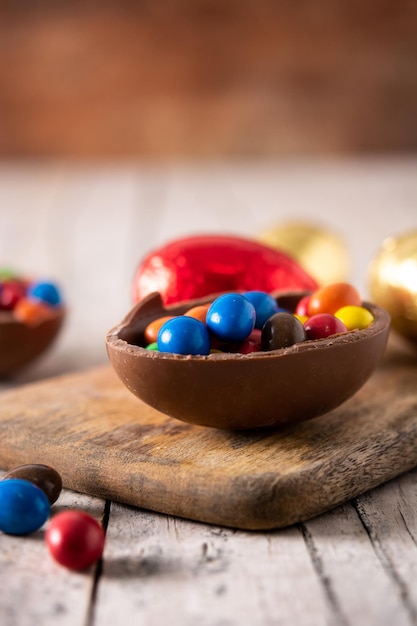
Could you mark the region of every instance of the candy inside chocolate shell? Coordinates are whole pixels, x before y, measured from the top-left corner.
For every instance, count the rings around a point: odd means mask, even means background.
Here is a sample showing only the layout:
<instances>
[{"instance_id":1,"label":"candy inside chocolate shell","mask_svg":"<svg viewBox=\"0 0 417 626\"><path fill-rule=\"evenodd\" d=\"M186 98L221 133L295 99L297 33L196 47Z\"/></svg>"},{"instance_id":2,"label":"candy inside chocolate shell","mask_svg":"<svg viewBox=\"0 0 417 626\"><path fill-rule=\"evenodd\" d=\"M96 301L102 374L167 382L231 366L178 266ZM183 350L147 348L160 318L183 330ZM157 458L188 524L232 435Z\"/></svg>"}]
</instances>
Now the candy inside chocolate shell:
<instances>
[{"instance_id":1,"label":"candy inside chocolate shell","mask_svg":"<svg viewBox=\"0 0 417 626\"><path fill-rule=\"evenodd\" d=\"M119 325L109 331L106 337L107 352L112 365L121 380L131 392L143 401L161 412L186 422L224 429L249 429L294 424L323 414L338 406L360 389L373 372L384 352L389 332L390 319L385 310L370 303L363 303L374 315L374 322L366 329L332 336L325 339L307 341L273 351L246 354L232 353L217 353L204 356L189 356L145 350L143 333L150 321L162 316L182 314L194 305L212 301L214 297L164 307L160 294L154 293L145 298L134 307ZM293 312L304 293L279 294L279 305Z\"/></svg>"}]
</instances>

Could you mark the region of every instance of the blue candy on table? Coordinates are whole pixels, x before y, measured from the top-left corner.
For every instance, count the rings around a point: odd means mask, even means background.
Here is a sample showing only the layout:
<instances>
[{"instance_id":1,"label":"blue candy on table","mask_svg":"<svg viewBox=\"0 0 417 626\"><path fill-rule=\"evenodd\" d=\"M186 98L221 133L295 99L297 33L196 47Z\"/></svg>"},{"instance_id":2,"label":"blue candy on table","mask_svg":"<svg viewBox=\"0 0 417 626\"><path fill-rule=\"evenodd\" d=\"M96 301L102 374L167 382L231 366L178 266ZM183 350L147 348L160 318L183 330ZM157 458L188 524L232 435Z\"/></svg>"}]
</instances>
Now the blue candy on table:
<instances>
[{"instance_id":1,"label":"blue candy on table","mask_svg":"<svg viewBox=\"0 0 417 626\"><path fill-rule=\"evenodd\" d=\"M0 481L0 530L5 533L13 535L26 535L39 529L46 521L49 517L51 508L48 498L42 489L35 485L31 482L23 479L12 479Z\"/></svg>"}]
</instances>

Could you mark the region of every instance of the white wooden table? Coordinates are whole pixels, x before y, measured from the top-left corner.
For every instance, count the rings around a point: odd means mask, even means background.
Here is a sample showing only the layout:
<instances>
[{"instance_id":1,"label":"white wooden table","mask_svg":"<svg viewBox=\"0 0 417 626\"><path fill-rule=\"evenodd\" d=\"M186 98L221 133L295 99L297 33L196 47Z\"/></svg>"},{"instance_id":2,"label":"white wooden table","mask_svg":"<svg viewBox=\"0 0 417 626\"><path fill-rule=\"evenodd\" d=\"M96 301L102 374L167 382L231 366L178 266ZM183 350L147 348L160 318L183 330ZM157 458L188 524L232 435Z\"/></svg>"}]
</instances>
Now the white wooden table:
<instances>
[{"instance_id":1,"label":"white wooden table","mask_svg":"<svg viewBox=\"0 0 417 626\"><path fill-rule=\"evenodd\" d=\"M44 529L24 538L0 534L0 626L108 626L112 625L261 626L409 626L417 624L417 471L413 471L324 515L286 530L256 533L214 527L133 508L65 491L54 508L80 507L102 520L107 530L103 563L85 573L72 573L52 562L43 541ZM84 369L107 362L103 335L130 309L130 285L136 264L148 250L182 234L222 232L253 236L274 225L297 218L335 230L346 239L352 262L350 280L367 296L367 267L385 237L417 227L417 157L392 160L288 163L230 163L145 166L140 164L100 165L9 163L0 164L0 262L27 273L54 278L61 284L70 310L67 324L54 348L35 365L1 386L0 390L59 374Z\"/></svg>"}]
</instances>

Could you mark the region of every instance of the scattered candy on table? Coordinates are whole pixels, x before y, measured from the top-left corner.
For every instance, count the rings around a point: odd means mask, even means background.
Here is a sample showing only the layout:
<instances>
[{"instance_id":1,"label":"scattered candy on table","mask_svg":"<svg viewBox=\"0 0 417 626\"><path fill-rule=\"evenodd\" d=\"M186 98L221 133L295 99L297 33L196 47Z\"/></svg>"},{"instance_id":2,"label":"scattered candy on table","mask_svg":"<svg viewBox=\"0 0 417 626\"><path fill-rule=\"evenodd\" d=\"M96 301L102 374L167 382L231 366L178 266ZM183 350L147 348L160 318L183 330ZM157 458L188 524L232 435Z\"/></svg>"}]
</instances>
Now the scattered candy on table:
<instances>
[{"instance_id":1,"label":"scattered candy on table","mask_svg":"<svg viewBox=\"0 0 417 626\"><path fill-rule=\"evenodd\" d=\"M57 562L67 568L76 571L85 569L101 558L104 547L105 539L104 529L97 520L85 512L77 510L66 510L55 515L47 527L45 540L50 553Z\"/></svg>"},{"instance_id":2,"label":"scattered candy on table","mask_svg":"<svg viewBox=\"0 0 417 626\"><path fill-rule=\"evenodd\" d=\"M16 535L25 535L33 532L37 530L45 523L49 516L51 505L46 495L43 490L31 482L18 478L14 478L0 481L0 530L7 534Z\"/></svg>"},{"instance_id":3,"label":"scattered candy on table","mask_svg":"<svg viewBox=\"0 0 417 626\"><path fill-rule=\"evenodd\" d=\"M2 480L13 479L18 478L26 480L34 484L44 491L51 505L55 503L61 493L62 487L62 479L58 472L53 468L47 465L41 464L26 464L14 468L10 470L4 475Z\"/></svg>"},{"instance_id":4,"label":"scattered candy on table","mask_svg":"<svg viewBox=\"0 0 417 626\"><path fill-rule=\"evenodd\" d=\"M51 515L51 505L55 503L62 491L62 478L55 469L47 465L34 463L14 467L5 474L0 482L0 531L12 535L26 535L38 530L42 527ZM47 525L45 533L45 541L50 554L59 564L72 570L84 570L101 558L105 541L105 530L94 517L80 510L69 509L54 515Z\"/></svg>"},{"instance_id":5,"label":"scattered candy on table","mask_svg":"<svg viewBox=\"0 0 417 626\"><path fill-rule=\"evenodd\" d=\"M335 283L318 289L310 294L300 298L294 312L282 309L279 304L270 294L260 291L222 294L206 305L200 305L188 310L184 315L162 317L152 321L144 331L145 346L148 350L187 355L207 355L222 352L249 354L253 352L277 350L305 341L323 339L333 335L366 329L373 321L373 314L363 306L359 293L353 286L347 283ZM155 334L156 328L159 328L156 341L149 341Z\"/></svg>"}]
</instances>

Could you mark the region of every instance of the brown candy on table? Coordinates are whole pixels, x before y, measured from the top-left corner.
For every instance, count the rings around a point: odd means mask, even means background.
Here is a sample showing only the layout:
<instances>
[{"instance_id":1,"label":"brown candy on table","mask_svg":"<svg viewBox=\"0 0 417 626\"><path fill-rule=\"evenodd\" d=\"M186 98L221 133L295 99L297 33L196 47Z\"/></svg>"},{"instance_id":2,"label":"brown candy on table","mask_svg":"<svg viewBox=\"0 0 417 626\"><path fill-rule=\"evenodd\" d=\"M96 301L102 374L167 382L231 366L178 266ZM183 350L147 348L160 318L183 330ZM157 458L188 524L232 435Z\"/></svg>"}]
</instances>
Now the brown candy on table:
<instances>
[{"instance_id":1,"label":"brown candy on table","mask_svg":"<svg viewBox=\"0 0 417 626\"><path fill-rule=\"evenodd\" d=\"M53 468L47 465L41 464L25 464L11 469L3 476L3 480L12 479L24 479L38 486L46 495L51 505L55 503L61 493L62 487L62 479L58 472Z\"/></svg>"}]
</instances>

